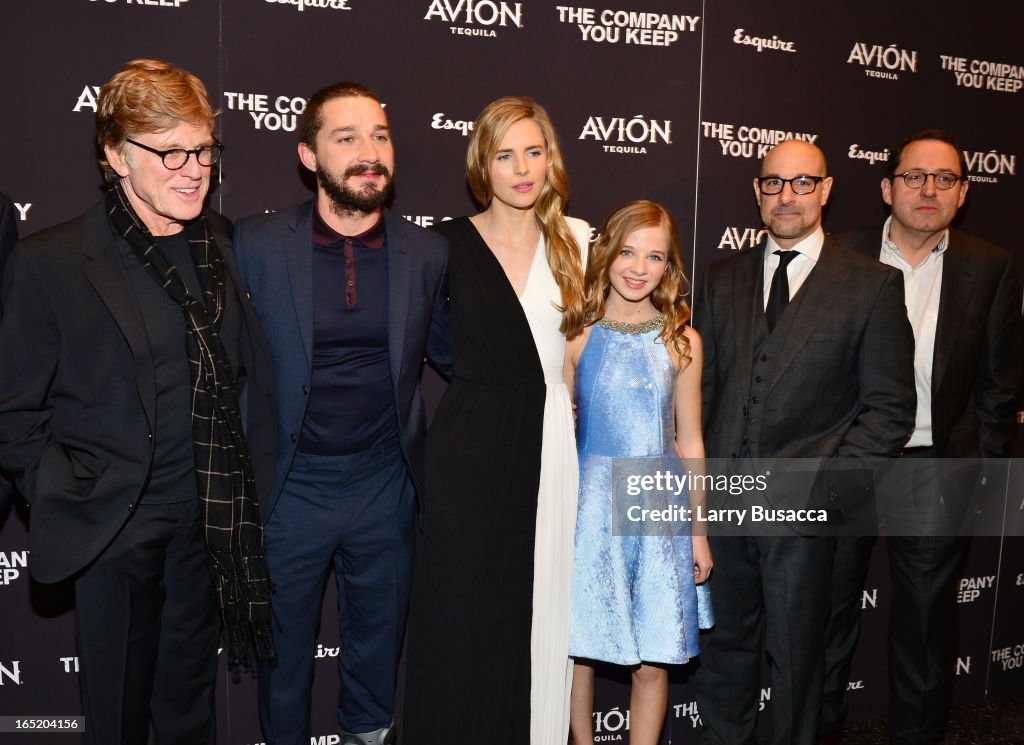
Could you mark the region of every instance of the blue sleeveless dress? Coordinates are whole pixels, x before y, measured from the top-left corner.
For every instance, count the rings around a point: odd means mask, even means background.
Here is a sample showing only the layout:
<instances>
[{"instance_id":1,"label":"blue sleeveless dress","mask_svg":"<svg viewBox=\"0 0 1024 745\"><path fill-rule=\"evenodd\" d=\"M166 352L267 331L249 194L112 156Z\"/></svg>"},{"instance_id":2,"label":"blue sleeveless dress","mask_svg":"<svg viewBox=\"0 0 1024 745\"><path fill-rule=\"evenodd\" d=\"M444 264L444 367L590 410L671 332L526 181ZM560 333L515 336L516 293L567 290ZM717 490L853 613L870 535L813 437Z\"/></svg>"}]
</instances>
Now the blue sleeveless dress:
<instances>
[{"instance_id":1,"label":"blue sleeveless dress","mask_svg":"<svg viewBox=\"0 0 1024 745\"><path fill-rule=\"evenodd\" d=\"M675 459L678 474L686 472L675 453L673 398L676 371L665 346L659 338L661 327L641 333L618 331L595 324L578 363L575 388L578 418L577 435L580 466L580 491L575 542L575 557L571 604L570 656L633 666L642 662L669 664L683 664L699 653L698 629L712 625L706 584L701 586L702 602L694 585L692 546L688 529L685 535L612 535L612 462L617 458ZM687 504L685 493L677 503Z\"/></svg>"}]
</instances>

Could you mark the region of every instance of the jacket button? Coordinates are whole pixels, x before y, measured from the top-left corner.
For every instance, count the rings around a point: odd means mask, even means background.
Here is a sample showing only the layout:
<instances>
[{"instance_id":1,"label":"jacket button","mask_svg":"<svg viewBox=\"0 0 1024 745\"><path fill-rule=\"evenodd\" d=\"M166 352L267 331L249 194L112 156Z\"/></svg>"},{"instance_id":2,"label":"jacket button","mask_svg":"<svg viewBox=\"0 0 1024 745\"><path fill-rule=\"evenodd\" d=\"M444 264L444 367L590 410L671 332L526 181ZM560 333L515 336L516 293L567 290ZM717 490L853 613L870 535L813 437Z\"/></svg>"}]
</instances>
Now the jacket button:
<instances>
[{"instance_id":1,"label":"jacket button","mask_svg":"<svg viewBox=\"0 0 1024 745\"><path fill-rule=\"evenodd\" d=\"M296 433L292 433L291 432L290 437L292 443L296 443L298 438Z\"/></svg>"},{"instance_id":2,"label":"jacket button","mask_svg":"<svg viewBox=\"0 0 1024 745\"><path fill-rule=\"evenodd\" d=\"M768 361L768 355L764 354L763 353L760 357L760 360L763 362Z\"/></svg>"},{"instance_id":3,"label":"jacket button","mask_svg":"<svg viewBox=\"0 0 1024 745\"><path fill-rule=\"evenodd\" d=\"M302 391L304 395L308 395L309 393L309 387L307 384L303 384L302 387Z\"/></svg>"},{"instance_id":4,"label":"jacket button","mask_svg":"<svg viewBox=\"0 0 1024 745\"><path fill-rule=\"evenodd\" d=\"M148 432L147 435L148 440L152 441L153 440L153 436L152 432Z\"/></svg>"},{"instance_id":5,"label":"jacket button","mask_svg":"<svg viewBox=\"0 0 1024 745\"><path fill-rule=\"evenodd\" d=\"M759 397L756 397L756 396L751 399L751 403L754 404L758 404L761 402L760 401Z\"/></svg>"},{"instance_id":6,"label":"jacket button","mask_svg":"<svg viewBox=\"0 0 1024 745\"><path fill-rule=\"evenodd\" d=\"M755 382L758 383L762 383L763 381L763 377L759 375L755 377Z\"/></svg>"}]
</instances>

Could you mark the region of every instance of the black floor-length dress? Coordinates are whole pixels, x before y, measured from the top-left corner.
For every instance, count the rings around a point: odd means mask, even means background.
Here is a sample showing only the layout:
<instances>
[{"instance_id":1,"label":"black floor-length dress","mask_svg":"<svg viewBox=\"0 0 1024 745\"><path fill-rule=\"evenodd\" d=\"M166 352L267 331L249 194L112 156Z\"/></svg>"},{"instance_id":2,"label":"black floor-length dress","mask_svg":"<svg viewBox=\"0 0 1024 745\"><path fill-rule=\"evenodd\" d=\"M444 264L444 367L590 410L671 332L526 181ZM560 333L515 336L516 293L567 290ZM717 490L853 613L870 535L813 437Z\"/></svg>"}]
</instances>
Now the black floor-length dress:
<instances>
[{"instance_id":1,"label":"black floor-length dress","mask_svg":"<svg viewBox=\"0 0 1024 745\"><path fill-rule=\"evenodd\" d=\"M470 743L525 745L530 743L531 628L533 607L534 551L546 386L538 350L522 306L501 266L470 221L464 217L438 226L450 244L449 277L454 343L454 377L443 398L428 435L423 533L417 543L408 642L404 726L399 730L403 745Z\"/></svg>"}]
</instances>

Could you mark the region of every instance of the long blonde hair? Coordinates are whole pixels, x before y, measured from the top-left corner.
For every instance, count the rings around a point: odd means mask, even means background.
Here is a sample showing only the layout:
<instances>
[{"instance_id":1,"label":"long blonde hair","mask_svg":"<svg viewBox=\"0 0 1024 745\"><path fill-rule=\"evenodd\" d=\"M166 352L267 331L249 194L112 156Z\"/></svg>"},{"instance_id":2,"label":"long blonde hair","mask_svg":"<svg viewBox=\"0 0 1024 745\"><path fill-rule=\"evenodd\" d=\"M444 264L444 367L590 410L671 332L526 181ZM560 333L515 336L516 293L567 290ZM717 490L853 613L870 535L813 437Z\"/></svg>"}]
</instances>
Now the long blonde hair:
<instances>
[{"instance_id":1,"label":"long blonde hair","mask_svg":"<svg viewBox=\"0 0 1024 745\"><path fill-rule=\"evenodd\" d=\"M690 308L686 300L689 284L684 272L677 227L669 211L659 203L647 200L626 202L617 208L606 218L587 269L585 309L587 326L603 318L610 288L609 269L632 232L646 228L664 227L669 239L667 262L664 275L651 296L652 303L665 318L664 326L659 336L665 344L675 351L686 365L690 362L689 342L685 334L686 325L691 316Z\"/></svg>"},{"instance_id":2,"label":"long blonde hair","mask_svg":"<svg viewBox=\"0 0 1024 745\"><path fill-rule=\"evenodd\" d=\"M563 214L569 193L568 181L555 131L545 110L533 99L523 96L510 96L497 99L486 106L475 121L466 155L467 180L474 197L483 210L492 203L494 193L490 177L491 164L509 128L522 119L532 119L538 126L544 136L548 168L545 183L534 206L534 212L545 243L547 261L560 291L562 320L560 332L570 338L578 334L584 326L584 299L582 269L580 254L587 246L578 246Z\"/></svg>"}]
</instances>

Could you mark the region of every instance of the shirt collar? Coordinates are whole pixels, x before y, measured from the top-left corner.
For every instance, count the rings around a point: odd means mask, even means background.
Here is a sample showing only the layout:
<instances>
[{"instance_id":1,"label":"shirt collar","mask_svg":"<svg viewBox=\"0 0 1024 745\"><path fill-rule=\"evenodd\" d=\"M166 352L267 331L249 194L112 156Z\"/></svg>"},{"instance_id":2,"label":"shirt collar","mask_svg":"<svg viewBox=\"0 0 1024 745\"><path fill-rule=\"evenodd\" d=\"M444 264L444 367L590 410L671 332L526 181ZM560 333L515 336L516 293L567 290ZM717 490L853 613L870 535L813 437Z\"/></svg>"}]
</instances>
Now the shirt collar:
<instances>
[{"instance_id":1,"label":"shirt collar","mask_svg":"<svg viewBox=\"0 0 1024 745\"><path fill-rule=\"evenodd\" d=\"M890 253L899 255L899 250L895 243L891 241L890 236L892 218L891 214L886 220L883 226L882 233L882 249ZM939 241L932 250L930 254L941 254L945 252L948 247L949 241L949 228L947 227L944 231Z\"/></svg>"},{"instance_id":2,"label":"shirt collar","mask_svg":"<svg viewBox=\"0 0 1024 745\"><path fill-rule=\"evenodd\" d=\"M330 247L335 246L347 240L351 240L372 249L379 249L383 247L385 240L385 227L382 212L377 221L369 228L358 235L346 236L337 232L324 221L319 212L318 208L314 205L313 244L319 247Z\"/></svg>"},{"instance_id":3,"label":"shirt collar","mask_svg":"<svg viewBox=\"0 0 1024 745\"><path fill-rule=\"evenodd\" d=\"M790 249L799 253L815 262L818 262L823 246L825 237L823 229L819 226L815 231L806 237ZM767 245L765 251L765 259L773 255L774 251L778 250L782 250L774 240L770 233L767 235Z\"/></svg>"}]
</instances>

